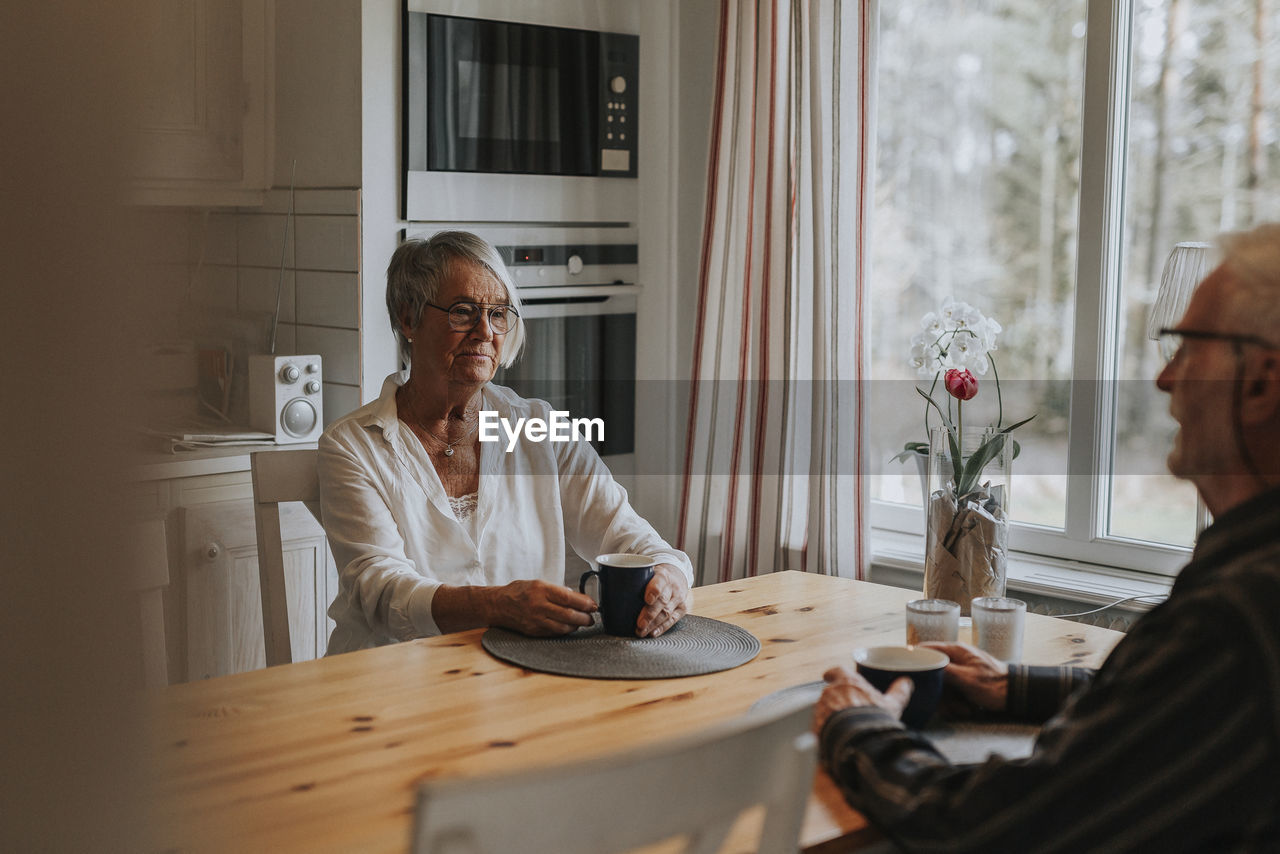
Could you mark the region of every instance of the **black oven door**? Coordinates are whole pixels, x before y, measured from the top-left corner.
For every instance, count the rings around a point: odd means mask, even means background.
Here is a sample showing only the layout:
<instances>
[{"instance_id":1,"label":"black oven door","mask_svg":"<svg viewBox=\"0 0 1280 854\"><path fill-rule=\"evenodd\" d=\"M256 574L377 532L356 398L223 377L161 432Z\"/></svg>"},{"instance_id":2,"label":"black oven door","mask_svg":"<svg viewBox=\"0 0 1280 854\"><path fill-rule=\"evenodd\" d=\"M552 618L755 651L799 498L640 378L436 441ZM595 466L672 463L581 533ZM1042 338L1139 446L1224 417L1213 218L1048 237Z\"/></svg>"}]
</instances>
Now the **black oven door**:
<instances>
[{"instance_id":1,"label":"black oven door","mask_svg":"<svg viewBox=\"0 0 1280 854\"><path fill-rule=\"evenodd\" d=\"M600 88L599 33L582 30L434 15L427 15L427 169L437 171L536 174L582 176L596 175Z\"/></svg>"},{"instance_id":2,"label":"black oven door","mask_svg":"<svg viewBox=\"0 0 1280 854\"><path fill-rule=\"evenodd\" d=\"M526 350L515 364L498 372L493 382L509 387L524 397L546 400L554 409L567 412L571 418L601 419L604 424L604 440L592 443L603 457L633 453L636 400L636 320L634 296L580 299L532 299L525 297L522 320L526 325Z\"/></svg>"}]
</instances>

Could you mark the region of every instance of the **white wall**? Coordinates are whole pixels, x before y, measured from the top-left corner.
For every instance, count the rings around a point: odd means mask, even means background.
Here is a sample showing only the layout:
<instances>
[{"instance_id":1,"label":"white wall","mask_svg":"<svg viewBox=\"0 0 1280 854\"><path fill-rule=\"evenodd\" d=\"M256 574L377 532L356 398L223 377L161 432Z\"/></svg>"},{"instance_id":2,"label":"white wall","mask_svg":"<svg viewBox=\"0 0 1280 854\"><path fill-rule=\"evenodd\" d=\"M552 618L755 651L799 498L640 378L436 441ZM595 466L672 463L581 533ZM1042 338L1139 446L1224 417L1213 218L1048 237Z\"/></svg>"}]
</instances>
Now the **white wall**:
<instances>
[{"instance_id":1,"label":"white wall","mask_svg":"<svg viewBox=\"0 0 1280 854\"><path fill-rule=\"evenodd\" d=\"M680 374L675 296L682 283L675 261L675 248L683 225L672 213L679 175L676 97L681 76L672 2L646 2L641 22L640 113L642 128L639 155L639 281L642 287L637 311L637 378L636 477L630 481L634 506L669 540L675 540L678 486L674 477L680 448L678 424L670 415L678 405L679 387L671 381Z\"/></svg>"},{"instance_id":2,"label":"white wall","mask_svg":"<svg viewBox=\"0 0 1280 854\"><path fill-rule=\"evenodd\" d=\"M671 16L662 22L671 34L662 60L669 74L661 103L654 106L665 113L665 161L661 195L647 188L642 200L641 238L649 264L641 269L647 296L662 294L648 312L648 324L641 327L639 340L657 342L656 347L641 347L640 377L664 380L666 398L661 406L643 412L637 440L646 442L647 461L637 468L655 474L636 479L637 504L670 540L675 541L687 431L689 380L692 373L693 333L697 308L698 287L719 12L719 0L679 0Z\"/></svg>"},{"instance_id":3,"label":"white wall","mask_svg":"<svg viewBox=\"0 0 1280 854\"><path fill-rule=\"evenodd\" d=\"M403 0L361 0L362 167L362 317L361 358L362 391L364 402L376 398L385 377L398 368L397 354L385 306L385 267L400 238L398 232L406 225L400 218L400 91L401 23Z\"/></svg>"},{"instance_id":4,"label":"white wall","mask_svg":"<svg viewBox=\"0 0 1280 854\"><path fill-rule=\"evenodd\" d=\"M710 132L713 106L720 3L716 0L681 0L678 19L680 82L677 95L679 144L679 191L675 199L676 219L680 225L676 256L679 286L675 290L678 315L679 377L686 380L691 376L694 323L696 319L698 282L709 159Z\"/></svg>"}]
</instances>

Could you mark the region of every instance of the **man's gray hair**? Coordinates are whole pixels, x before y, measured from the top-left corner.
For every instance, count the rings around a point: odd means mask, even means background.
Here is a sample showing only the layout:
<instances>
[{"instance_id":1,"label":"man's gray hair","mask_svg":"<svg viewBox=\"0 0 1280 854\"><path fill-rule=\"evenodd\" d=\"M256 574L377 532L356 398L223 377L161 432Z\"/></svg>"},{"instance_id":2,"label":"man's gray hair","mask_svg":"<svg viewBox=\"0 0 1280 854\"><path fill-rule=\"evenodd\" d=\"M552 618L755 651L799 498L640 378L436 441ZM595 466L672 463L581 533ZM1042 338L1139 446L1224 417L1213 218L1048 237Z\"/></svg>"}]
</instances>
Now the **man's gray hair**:
<instances>
[{"instance_id":1,"label":"man's gray hair","mask_svg":"<svg viewBox=\"0 0 1280 854\"><path fill-rule=\"evenodd\" d=\"M1280 223L1262 224L1248 231L1224 234L1220 239L1222 262L1234 275L1236 287L1231 289L1226 301L1225 313L1236 326L1232 330L1258 335L1276 345L1280 345Z\"/></svg>"},{"instance_id":2,"label":"man's gray hair","mask_svg":"<svg viewBox=\"0 0 1280 854\"><path fill-rule=\"evenodd\" d=\"M402 320L407 319L412 329L417 327L428 303L437 304L437 297L455 262L464 260L488 270L502 285L512 306L518 314L522 310L519 296L504 262L495 248L484 239L466 231L442 231L425 240L408 238L395 250L387 268L386 302L392 326L404 364L411 364L411 348L402 331ZM525 330L523 319L519 318L506 335L499 365L506 367L514 363L524 346Z\"/></svg>"}]
</instances>

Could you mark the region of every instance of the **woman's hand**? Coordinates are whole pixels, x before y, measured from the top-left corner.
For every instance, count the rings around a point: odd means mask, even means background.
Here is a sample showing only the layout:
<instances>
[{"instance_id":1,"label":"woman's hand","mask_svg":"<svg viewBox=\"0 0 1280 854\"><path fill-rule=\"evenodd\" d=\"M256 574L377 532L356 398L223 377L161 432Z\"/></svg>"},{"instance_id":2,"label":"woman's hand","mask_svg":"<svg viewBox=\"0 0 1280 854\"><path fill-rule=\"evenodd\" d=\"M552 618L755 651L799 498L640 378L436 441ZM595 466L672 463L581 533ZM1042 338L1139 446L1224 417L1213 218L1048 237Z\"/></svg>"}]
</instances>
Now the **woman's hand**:
<instances>
[{"instance_id":1,"label":"woman's hand","mask_svg":"<svg viewBox=\"0 0 1280 854\"><path fill-rule=\"evenodd\" d=\"M856 671L842 666L827 670L823 675L826 685L815 707L813 731L819 735L825 723L833 714L846 708L861 707L877 707L889 712L895 719L900 718L913 692L914 685L909 677L901 677L894 681L886 692L881 693Z\"/></svg>"},{"instance_id":2,"label":"woman's hand","mask_svg":"<svg viewBox=\"0 0 1280 854\"><path fill-rule=\"evenodd\" d=\"M945 684L958 692L977 707L993 711L1002 711L1006 709L1008 690L1008 665L984 651L968 644L935 642L928 642L921 645L939 650L948 655L950 661L944 673Z\"/></svg>"},{"instance_id":3,"label":"woman's hand","mask_svg":"<svg viewBox=\"0 0 1280 854\"><path fill-rule=\"evenodd\" d=\"M593 612L597 610L596 604L590 597L565 587L540 580L517 580L500 587L488 588L493 591L488 624L512 629L529 636L549 636L564 635L580 627L591 625Z\"/></svg>"},{"instance_id":4,"label":"woman's hand","mask_svg":"<svg viewBox=\"0 0 1280 854\"><path fill-rule=\"evenodd\" d=\"M677 567L669 564L659 564L655 568L653 577L646 587L644 595L646 604L637 621L637 634L641 637L658 637L685 615L693 602L686 577Z\"/></svg>"}]
</instances>

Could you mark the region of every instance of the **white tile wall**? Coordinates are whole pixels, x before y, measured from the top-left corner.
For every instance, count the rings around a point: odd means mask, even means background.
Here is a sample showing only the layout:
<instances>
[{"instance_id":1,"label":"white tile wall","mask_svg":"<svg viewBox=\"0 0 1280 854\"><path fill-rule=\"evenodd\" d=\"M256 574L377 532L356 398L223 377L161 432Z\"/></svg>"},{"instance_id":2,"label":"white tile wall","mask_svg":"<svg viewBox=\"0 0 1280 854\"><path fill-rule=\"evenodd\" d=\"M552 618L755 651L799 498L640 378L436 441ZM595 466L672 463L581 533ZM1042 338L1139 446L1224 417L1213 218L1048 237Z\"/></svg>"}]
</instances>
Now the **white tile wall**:
<instances>
[{"instance_id":1,"label":"white tile wall","mask_svg":"<svg viewBox=\"0 0 1280 854\"><path fill-rule=\"evenodd\" d=\"M326 380L323 385L323 401L324 419L326 424L331 423L338 418L351 412L360 407L360 394L358 386L335 383Z\"/></svg>"},{"instance_id":2,"label":"white tile wall","mask_svg":"<svg viewBox=\"0 0 1280 854\"><path fill-rule=\"evenodd\" d=\"M296 330L296 352L321 354L323 361L323 374L325 381L353 385L358 385L360 380L359 368L358 331L353 329L338 329L315 326L297 325Z\"/></svg>"},{"instance_id":3,"label":"white tile wall","mask_svg":"<svg viewBox=\"0 0 1280 854\"><path fill-rule=\"evenodd\" d=\"M346 215L355 215L359 213L359 191L355 189L299 189L294 191L293 208L295 214L306 215L323 214ZM269 191L265 196L264 205L260 208L240 209L245 212L285 214L289 208L289 192L287 188Z\"/></svg>"},{"instance_id":4,"label":"white tile wall","mask_svg":"<svg viewBox=\"0 0 1280 854\"><path fill-rule=\"evenodd\" d=\"M359 217L350 216L308 215L295 217L297 239L296 264L297 269L320 270L335 270L355 272L359 269Z\"/></svg>"},{"instance_id":5,"label":"white tile wall","mask_svg":"<svg viewBox=\"0 0 1280 854\"><path fill-rule=\"evenodd\" d=\"M276 292L278 283L280 288L280 318L282 322L293 322L296 318L295 282L296 276L294 269L285 269L281 278L281 272L278 268L252 267L240 267L238 271L238 308L243 312L263 312L269 315L274 312L276 305Z\"/></svg>"},{"instance_id":6,"label":"white tile wall","mask_svg":"<svg viewBox=\"0 0 1280 854\"><path fill-rule=\"evenodd\" d=\"M295 211L299 214L328 214L357 215L359 211L359 192L353 189L347 190L335 189L337 190L311 190L299 193L295 200Z\"/></svg>"},{"instance_id":7,"label":"white tile wall","mask_svg":"<svg viewBox=\"0 0 1280 854\"><path fill-rule=\"evenodd\" d=\"M292 323L287 323L281 322L277 328L276 343L276 352L282 354L295 354L303 352L298 347L296 343L296 326ZM327 383L327 374L324 378Z\"/></svg>"},{"instance_id":8,"label":"white tile wall","mask_svg":"<svg viewBox=\"0 0 1280 854\"><path fill-rule=\"evenodd\" d=\"M281 248L285 235L286 216L269 214L242 214L237 217L237 263L242 266L274 267L278 269L281 262ZM284 262L286 267L293 267L294 251L296 236L296 216L289 229L287 245L285 249Z\"/></svg>"},{"instance_id":9,"label":"white tile wall","mask_svg":"<svg viewBox=\"0 0 1280 854\"><path fill-rule=\"evenodd\" d=\"M359 324L359 306L358 277L356 273L342 273L301 270L297 272L297 319L299 323L355 329Z\"/></svg>"}]
</instances>

